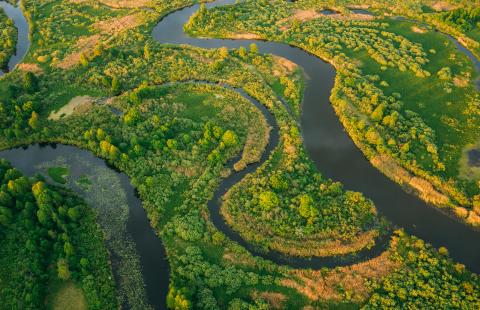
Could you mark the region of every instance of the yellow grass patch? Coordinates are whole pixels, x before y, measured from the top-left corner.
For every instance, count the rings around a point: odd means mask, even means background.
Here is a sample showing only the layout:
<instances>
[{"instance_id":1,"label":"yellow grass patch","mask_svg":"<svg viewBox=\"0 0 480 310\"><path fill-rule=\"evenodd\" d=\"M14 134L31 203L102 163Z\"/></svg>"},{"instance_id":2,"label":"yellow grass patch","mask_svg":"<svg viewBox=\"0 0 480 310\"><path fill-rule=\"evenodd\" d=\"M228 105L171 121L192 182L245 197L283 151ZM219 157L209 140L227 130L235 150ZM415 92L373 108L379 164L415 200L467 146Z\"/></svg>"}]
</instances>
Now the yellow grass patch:
<instances>
[{"instance_id":1,"label":"yellow grass patch","mask_svg":"<svg viewBox=\"0 0 480 310\"><path fill-rule=\"evenodd\" d=\"M295 289L313 301L321 300L340 301L344 299L344 293L338 291L337 287L341 286L345 291L350 293L354 301L360 302L364 300L369 296L370 290L366 285L366 280L380 279L400 267L400 263L389 260L390 251L386 251L379 256L364 262L345 267L339 267L324 273L320 270L295 270L289 271L293 278L281 280L282 285Z\"/></svg>"},{"instance_id":2,"label":"yellow grass patch","mask_svg":"<svg viewBox=\"0 0 480 310\"><path fill-rule=\"evenodd\" d=\"M278 237L272 237L271 248L291 255L300 256L315 256L322 257L336 255L340 255L357 252L365 248L374 244L374 238L378 236L378 231L373 230L367 232L361 233L354 237L352 241L345 242L338 240L330 240L322 241L321 236L317 238L313 236L308 239L299 241L300 240L290 240Z\"/></svg>"},{"instance_id":3,"label":"yellow grass patch","mask_svg":"<svg viewBox=\"0 0 480 310\"><path fill-rule=\"evenodd\" d=\"M372 20L376 17L372 15L354 13L347 15L342 14L338 13L332 14L323 14L314 9L310 9L308 10L295 10L292 15L277 22L277 25L284 25L279 28L283 31L288 30L289 26L286 23L293 20L296 20L302 23L311 20L322 17L325 18L329 18L343 20Z\"/></svg>"},{"instance_id":4,"label":"yellow grass patch","mask_svg":"<svg viewBox=\"0 0 480 310\"><path fill-rule=\"evenodd\" d=\"M68 104L64 106L56 112L52 112L47 119L52 120L56 120L60 119L62 116L68 116L76 112L79 113L83 112L90 108L93 104L94 100L94 98L87 96L79 96L72 98Z\"/></svg>"},{"instance_id":5,"label":"yellow grass patch","mask_svg":"<svg viewBox=\"0 0 480 310\"><path fill-rule=\"evenodd\" d=\"M454 85L458 87L463 88L468 86L470 82L470 80L468 77L460 75L458 75L454 77L453 80Z\"/></svg>"},{"instance_id":6,"label":"yellow grass patch","mask_svg":"<svg viewBox=\"0 0 480 310\"><path fill-rule=\"evenodd\" d=\"M51 308L55 310L63 310L67 309L72 310L87 310L87 304L82 290L76 286L71 282L67 282L60 285L57 291L53 293L51 304Z\"/></svg>"},{"instance_id":7,"label":"yellow grass patch","mask_svg":"<svg viewBox=\"0 0 480 310\"><path fill-rule=\"evenodd\" d=\"M235 171L240 171L244 169L247 165L260 160L263 153L269 141L270 134L271 128L268 124L264 117L260 117L258 125L249 127L247 136L244 148L242 153L242 157L239 161L234 164Z\"/></svg>"},{"instance_id":8,"label":"yellow grass patch","mask_svg":"<svg viewBox=\"0 0 480 310\"><path fill-rule=\"evenodd\" d=\"M142 24L144 20L142 12L133 14L122 17L110 19L93 24L93 28L99 30L100 34L82 37L78 40L75 46L76 51L69 54L61 61L57 65L59 68L68 69L80 63L80 59L82 55L89 57L93 54L95 46L107 38L107 40L113 36L130 29L137 27Z\"/></svg>"},{"instance_id":9,"label":"yellow grass patch","mask_svg":"<svg viewBox=\"0 0 480 310\"><path fill-rule=\"evenodd\" d=\"M252 268L257 266L257 263L254 258L249 254L241 254L232 252L228 249L225 249L223 256L224 261L229 265L233 264L238 265L240 265L246 267L252 267Z\"/></svg>"},{"instance_id":10,"label":"yellow grass patch","mask_svg":"<svg viewBox=\"0 0 480 310\"><path fill-rule=\"evenodd\" d=\"M100 21L94 24L93 23L93 28L100 30L104 34L117 34L123 31L137 27L141 24L143 20L142 15L143 15L140 11L139 13L133 14L118 18L109 19L104 21Z\"/></svg>"},{"instance_id":11,"label":"yellow grass patch","mask_svg":"<svg viewBox=\"0 0 480 310\"><path fill-rule=\"evenodd\" d=\"M319 14L316 10L310 9L312 10L296 10L292 16L288 17L288 20L292 20L293 19L303 22L308 21L324 15L320 13Z\"/></svg>"},{"instance_id":12,"label":"yellow grass patch","mask_svg":"<svg viewBox=\"0 0 480 310\"><path fill-rule=\"evenodd\" d=\"M375 156L371 160L372 164L385 174L393 179L398 183L407 185L416 190L421 198L428 202L438 205L447 205L449 202L449 198L435 189L433 185L428 181L422 178L413 176L406 170L398 164L397 164L395 160L387 155L384 154Z\"/></svg>"}]
</instances>

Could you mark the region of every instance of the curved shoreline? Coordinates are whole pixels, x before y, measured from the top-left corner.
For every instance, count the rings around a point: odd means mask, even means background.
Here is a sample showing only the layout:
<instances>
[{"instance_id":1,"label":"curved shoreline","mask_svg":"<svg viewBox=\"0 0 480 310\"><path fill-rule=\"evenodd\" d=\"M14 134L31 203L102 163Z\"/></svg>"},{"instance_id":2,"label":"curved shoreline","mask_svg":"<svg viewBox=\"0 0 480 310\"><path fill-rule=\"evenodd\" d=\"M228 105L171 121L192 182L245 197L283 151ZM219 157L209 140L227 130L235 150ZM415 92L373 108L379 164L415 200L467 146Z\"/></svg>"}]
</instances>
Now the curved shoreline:
<instances>
[{"instance_id":1,"label":"curved shoreline","mask_svg":"<svg viewBox=\"0 0 480 310\"><path fill-rule=\"evenodd\" d=\"M266 251L257 247L253 244L247 241L225 221L220 210L223 203L222 197L231 189L231 187L242 181L247 174L253 173L268 160L272 152L276 149L279 142L279 128L274 117L268 109L258 101L250 96L242 89L233 87L224 83L212 83L204 81L192 81L212 85L216 85L236 92L255 106L262 114L271 128L269 141L259 161L254 163L249 164L242 170L237 172L233 170L233 165L241 158L241 154L229 160L226 166L233 172L227 177L222 179L220 184L215 191L212 199L208 200L208 206L211 220L215 227L229 238L248 250L252 255L261 257L280 265L287 265L294 268L302 268L319 269L323 267L336 267L349 265L370 259L379 255L389 246L390 234L380 232L380 236L375 239L375 245L370 248L364 248L360 251L351 253L321 257L301 257L289 255L273 250ZM191 83L188 80L180 83Z\"/></svg>"},{"instance_id":2,"label":"curved shoreline","mask_svg":"<svg viewBox=\"0 0 480 310\"><path fill-rule=\"evenodd\" d=\"M292 47L284 43L259 40L193 38L186 35L182 27L199 8L198 4L172 12L163 17L151 32L158 43L192 46L200 48L217 48L221 47L236 48L256 43L260 53L269 53L286 58L302 67L307 77L302 105L301 128L304 144L310 158L324 176L344 184L346 189L358 191L373 200L380 216L384 216L396 226L403 227L408 234L414 235L430 243L435 247L446 246L452 258L464 264L472 271L479 273L480 248L473 249L468 245L475 244L480 238L480 232L472 230L470 227L447 216L437 208L428 204L416 196L405 192L403 188L376 169L371 164L345 131L329 100L331 92L335 85L335 69L331 64L297 47ZM204 5L208 8L229 4L233 4L234 0L220 0ZM227 229L223 220L219 223L221 230Z\"/></svg>"},{"instance_id":3,"label":"curved shoreline","mask_svg":"<svg viewBox=\"0 0 480 310\"><path fill-rule=\"evenodd\" d=\"M130 178L124 173L113 167L90 151L73 145L50 143L38 143L27 146L19 146L6 150L0 151L0 157L6 158L18 169L28 175L32 175L38 172L37 165L63 156L68 161L71 156L79 158L92 167L82 167L78 162L70 169L78 176L83 175L85 169L109 169L118 176L121 187L125 193L128 210L128 217L125 224L125 228L127 235L123 237L127 243L130 239L134 244L138 257L138 261L141 269L141 276L145 285L145 293L148 303L156 309L164 308L169 285L169 266L165 249L160 238L158 238L155 231L151 227L150 222L135 189L130 183ZM122 277L120 276L122 267L131 259L125 256L122 260L114 250L107 246L110 255L112 270L118 290L121 286L120 281ZM122 308L134 308L135 305L122 304ZM122 287L123 291L132 287ZM124 299L125 304L129 301ZM129 255L129 253L121 253Z\"/></svg>"}]
</instances>

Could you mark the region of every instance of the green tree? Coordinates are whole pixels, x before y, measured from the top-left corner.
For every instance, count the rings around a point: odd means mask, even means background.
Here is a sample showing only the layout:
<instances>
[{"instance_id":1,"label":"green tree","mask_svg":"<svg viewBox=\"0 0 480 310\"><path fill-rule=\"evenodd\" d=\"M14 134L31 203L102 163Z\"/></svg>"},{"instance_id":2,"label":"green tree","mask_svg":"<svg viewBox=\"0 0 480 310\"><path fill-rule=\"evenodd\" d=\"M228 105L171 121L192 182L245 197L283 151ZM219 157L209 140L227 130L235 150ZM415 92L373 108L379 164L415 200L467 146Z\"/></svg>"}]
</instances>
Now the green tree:
<instances>
[{"instance_id":1,"label":"green tree","mask_svg":"<svg viewBox=\"0 0 480 310\"><path fill-rule=\"evenodd\" d=\"M238 49L238 53L240 57L245 59L247 56L247 52L245 48L246 47L241 46L243 47L241 47Z\"/></svg>"},{"instance_id":2,"label":"green tree","mask_svg":"<svg viewBox=\"0 0 480 310\"><path fill-rule=\"evenodd\" d=\"M29 91L38 91L38 79L35 75L34 73L27 71L23 76L23 84L25 89Z\"/></svg>"},{"instance_id":3,"label":"green tree","mask_svg":"<svg viewBox=\"0 0 480 310\"><path fill-rule=\"evenodd\" d=\"M111 86L111 93L114 95L118 95L120 91L120 82L117 77L114 76L112 79Z\"/></svg>"},{"instance_id":4,"label":"green tree","mask_svg":"<svg viewBox=\"0 0 480 310\"><path fill-rule=\"evenodd\" d=\"M251 43L250 46L250 54L254 55L258 53L258 48L256 44L255 43Z\"/></svg>"},{"instance_id":5,"label":"green tree","mask_svg":"<svg viewBox=\"0 0 480 310\"><path fill-rule=\"evenodd\" d=\"M263 210L268 211L275 207L279 206L280 201L276 194L274 192L270 191L263 191L259 196L259 205Z\"/></svg>"},{"instance_id":6,"label":"green tree","mask_svg":"<svg viewBox=\"0 0 480 310\"><path fill-rule=\"evenodd\" d=\"M38 127L39 122L38 118L40 117L38 115L34 110L31 115L31 116L28 121L28 125L33 129L37 129Z\"/></svg>"},{"instance_id":7,"label":"green tree","mask_svg":"<svg viewBox=\"0 0 480 310\"><path fill-rule=\"evenodd\" d=\"M231 130L226 130L222 137L222 143L223 141L226 146L234 146L238 144L238 138L236 134Z\"/></svg>"},{"instance_id":8,"label":"green tree","mask_svg":"<svg viewBox=\"0 0 480 310\"><path fill-rule=\"evenodd\" d=\"M57 261L57 274L60 279L65 280L69 280L71 276L68 263L65 259L62 258Z\"/></svg>"}]
</instances>

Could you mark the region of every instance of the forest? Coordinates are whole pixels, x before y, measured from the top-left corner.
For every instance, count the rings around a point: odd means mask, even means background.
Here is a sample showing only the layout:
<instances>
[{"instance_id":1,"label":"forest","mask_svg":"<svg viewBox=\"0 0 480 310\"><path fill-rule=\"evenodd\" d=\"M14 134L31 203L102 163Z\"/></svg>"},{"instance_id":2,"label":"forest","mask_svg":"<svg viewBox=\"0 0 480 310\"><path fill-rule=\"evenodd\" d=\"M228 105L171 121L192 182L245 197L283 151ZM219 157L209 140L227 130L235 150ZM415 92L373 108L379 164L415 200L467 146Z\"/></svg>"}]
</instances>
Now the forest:
<instances>
[{"instance_id":1,"label":"forest","mask_svg":"<svg viewBox=\"0 0 480 310\"><path fill-rule=\"evenodd\" d=\"M394 226L378 214L374 201L359 192L350 191L339 182L327 178L314 165L305 148L300 125L305 78L301 69L281 57L259 53L256 44L234 49L220 48L204 49L193 46L157 43L151 36L152 28L166 15L195 1L25 0L21 3L31 28L31 47L21 66L0 79L0 150L40 143L71 145L88 151L128 177L146 211L150 225L165 247L169 270L166 306L170 309L190 309L419 308L478 308L480 304L480 279L474 272L450 258L447 248L436 248ZM480 127L477 113L480 98L472 83L477 74L470 63L442 34L431 31L424 34L412 31L413 22L385 17L363 20L344 18L315 18L304 22L291 17L298 10L338 9L343 14L354 14L347 8L362 1L338 1L327 7L324 1L301 0L294 3L259 0L207 9L203 5L185 28L192 36L225 37L252 32L262 39L290 43L332 63L337 70L331 101L342 124L371 162L387 155L395 164L388 163L408 176L407 184L415 176L436 187L435 193L418 191L425 200L449 206L471 224L478 224L480 193L476 179L461 178L463 149L474 141ZM128 297L113 277L108 236L113 230L104 229L97 205L102 201L83 199L73 192L68 169L61 165L44 167L45 174L27 178L3 159L0 163L0 240L0 297L0 309L16 308L20 300L26 308L56 308L48 303L56 298L55 287L74 286L85 301L84 309L112 309L128 303L132 309L149 307L147 297L135 290ZM359 259L352 264L316 269L291 267L254 255L215 226L208 205L222 181L258 162L260 167L235 183L221 199L220 217L247 242L267 253L273 251L295 258L335 257L371 249L383 237L386 248L377 256ZM122 270L124 279L142 277L141 267ZM262 156L278 133L278 143L263 163ZM378 11L393 1L367 1ZM404 17L419 13L413 5L407 10L402 4ZM460 21L461 17L438 17L437 22ZM84 176L76 184L88 188L92 181ZM123 208L110 216L126 216ZM267 109L265 113L253 104L254 100ZM14 43L16 34L6 33ZM405 1L405 6L419 1Z\"/></svg>"},{"instance_id":2,"label":"forest","mask_svg":"<svg viewBox=\"0 0 480 310\"><path fill-rule=\"evenodd\" d=\"M13 24L12 20L9 19L1 7L0 10L0 30L1 28L0 37L0 69L3 70L7 68L8 62L10 58L15 52L15 45L16 41L17 31Z\"/></svg>"},{"instance_id":3,"label":"forest","mask_svg":"<svg viewBox=\"0 0 480 310\"><path fill-rule=\"evenodd\" d=\"M0 226L0 238L2 246L0 250L0 293L3 309L14 309L19 307L35 310L44 306L47 293L57 281L73 282L83 290L86 301L91 309L115 309L117 304L114 284L109 263L109 257L103 245L103 236L96 225L94 211L74 194L68 190L48 184L41 176L29 178L24 176L4 160L0 160Z\"/></svg>"}]
</instances>

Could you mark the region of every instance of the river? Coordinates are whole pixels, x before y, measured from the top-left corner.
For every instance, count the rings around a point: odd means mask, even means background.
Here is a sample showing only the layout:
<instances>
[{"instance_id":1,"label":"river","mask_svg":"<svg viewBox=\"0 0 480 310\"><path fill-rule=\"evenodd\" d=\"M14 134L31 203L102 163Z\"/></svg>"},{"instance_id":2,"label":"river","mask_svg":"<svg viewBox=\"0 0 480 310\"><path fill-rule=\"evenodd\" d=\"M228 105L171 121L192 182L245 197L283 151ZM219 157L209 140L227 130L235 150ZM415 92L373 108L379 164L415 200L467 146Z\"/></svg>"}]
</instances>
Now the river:
<instances>
[{"instance_id":1,"label":"river","mask_svg":"<svg viewBox=\"0 0 480 310\"><path fill-rule=\"evenodd\" d=\"M344 130L329 102L330 93L334 84L335 70L331 65L299 49L282 43L251 40L230 40L191 38L184 34L183 26L199 6L196 5L173 12L161 20L151 33L159 43L186 44L203 48L214 48L223 47L236 48L256 43L260 52L273 54L284 57L298 64L305 70L306 82L300 123L305 146L310 157L324 176L343 183L346 189L360 191L373 200L380 214L392 222L395 226L404 228L407 233L415 235L437 247L446 246L452 258L464 264L474 272L480 273L480 247L476 246L480 239L480 233L449 217L424 202L415 196L407 193L398 185L386 177L369 163ZM129 229L133 237L142 236L136 242L143 268L142 273L146 282L149 301L156 308L164 308L168 282L165 272L168 268L163 247L152 231L140 203L126 177L122 174L131 210ZM300 258L284 257L275 253L261 253L243 240L225 224L219 212L219 197L248 172L254 171L267 157L278 141L278 133L274 130L269 144L261 162L248 166L245 171L233 174L223 181L209 205L212 220L218 229L234 240L247 247L253 254L296 267L318 268L322 266L344 265L380 252L385 243L380 240L375 248L356 257L334 258L308 260ZM49 159L51 150L35 146L25 149L15 149L9 158L16 167L28 166L42 158ZM234 89L248 99L260 109L271 125L275 128L274 119L265 108L240 90ZM233 0L220 0L213 3L206 4L207 8L235 3ZM29 47L28 36L20 38L18 45ZM12 69L24 56L12 62ZM87 151L72 149L71 152L86 152L91 156ZM74 148L66 146L58 146L57 149ZM91 160L104 164L100 159L92 158ZM12 15L8 15L15 19L23 19ZM0 1L3 7L5 2Z\"/></svg>"},{"instance_id":2,"label":"river","mask_svg":"<svg viewBox=\"0 0 480 310\"><path fill-rule=\"evenodd\" d=\"M301 129L305 146L310 157L324 176L343 183L346 189L360 191L373 200L380 214L384 216L396 226L404 228L406 232L423 239L436 247L446 246L452 258L464 264L472 271L480 273L480 247L471 247L480 241L480 233L440 212L437 208L429 205L414 195L407 193L397 184L388 178L371 165L344 130L329 101L330 93L334 84L335 70L331 65L312 55L298 48L281 43L255 40L234 40L199 38L192 38L184 33L183 26L198 9L199 4L173 12L163 18L153 30L152 35L159 43L186 44L203 48L217 48L225 46L231 48L247 47L254 42L262 53L269 53L284 57L301 66L305 72L306 80L302 108ZM220 0L206 4L207 8L235 3L235 0ZM218 215L212 214L213 219ZM225 225L221 225L222 231Z\"/></svg>"}]
</instances>

